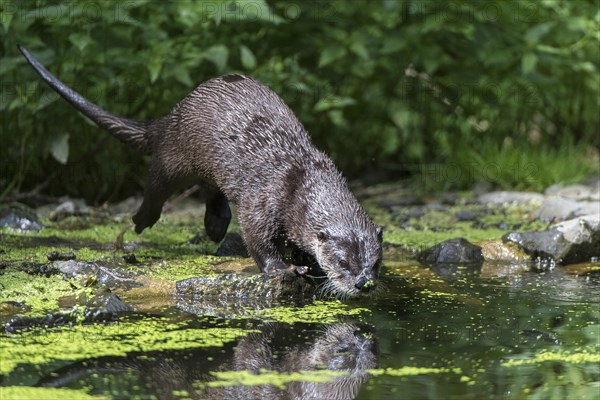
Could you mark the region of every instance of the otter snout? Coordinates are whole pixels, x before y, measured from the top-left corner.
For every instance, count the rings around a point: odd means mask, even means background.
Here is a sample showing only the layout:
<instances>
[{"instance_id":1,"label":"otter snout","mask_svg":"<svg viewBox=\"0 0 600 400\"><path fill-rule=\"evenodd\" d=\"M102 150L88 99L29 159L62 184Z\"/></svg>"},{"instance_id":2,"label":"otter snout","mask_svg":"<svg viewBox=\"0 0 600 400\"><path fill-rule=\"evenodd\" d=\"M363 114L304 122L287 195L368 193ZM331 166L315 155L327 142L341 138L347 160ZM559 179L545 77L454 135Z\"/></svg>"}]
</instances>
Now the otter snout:
<instances>
[{"instance_id":1,"label":"otter snout","mask_svg":"<svg viewBox=\"0 0 600 400\"><path fill-rule=\"evenodd\" d=\"M354 286L360 291L364 292L368 292L373 289L375 288L376 284L374 277L365 275L366 274L361 274L357 279Z\"/></svg>"}]
</instances>

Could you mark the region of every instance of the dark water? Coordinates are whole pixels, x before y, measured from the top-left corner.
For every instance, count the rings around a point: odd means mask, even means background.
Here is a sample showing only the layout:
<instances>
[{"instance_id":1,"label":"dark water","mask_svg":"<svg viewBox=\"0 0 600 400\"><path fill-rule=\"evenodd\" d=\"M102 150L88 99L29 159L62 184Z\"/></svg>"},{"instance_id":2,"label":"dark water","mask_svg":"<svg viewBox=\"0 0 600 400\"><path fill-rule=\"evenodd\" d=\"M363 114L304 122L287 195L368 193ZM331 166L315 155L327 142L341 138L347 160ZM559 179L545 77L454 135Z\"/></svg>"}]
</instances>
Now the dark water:
<instances>
[{"instance_id":1,"label":"dark water","mask_svg":"<svg viewBox=\"0 0 600 400\"><path fill-rule=\"evenodd\" d=\"M45 362L20 365L2 379L2 386L29 386L66 388L117 399L141 398L248 399L308 398L321 399L355 398L360 399L600 399L600 280L598 275L584 276L567 275L558 268L543 272L520 271L504 266L501 273L458 272L451 276L442 278L426 270L406 264L389 272L383 279L387 290L375 299L348 301L349 308L368 308L371 312L338 316L334 322L266 322L250 318L227 321L221 318L192 315L171 306L154 315L136 315L131 317L132 324L157 318L158 324L176 323L182 338L165 334L164 342L171 340L183 343L179 349L155 350L140 344L139 351L128 350L124 355L93 356L70 361L61 357L60 351ZM241 335L219 346L196 347L185 345L207 337L184 338L183 332L199 332L212 327L224 327ZM46 345L49 350L60 339L65 349L77 341L66 327ZM258 375L267 381L245 381L244 376L225 374L237 370L263 371ZM124 330L113 337L114 341L130 341L135 348L135 334ZM101 338L90 334L81 350L92 349ZM1 340L26 346L17 335ZM38 330L34 336L38 344L44 340L46 330ZM151 346L161 346L161 332ZM341 376L329 376L328 371L339 372ZM309 371L297 376L292 374L298 371ZM312 382L322 377L326 382Z\"/></svg>"}]
</instances>

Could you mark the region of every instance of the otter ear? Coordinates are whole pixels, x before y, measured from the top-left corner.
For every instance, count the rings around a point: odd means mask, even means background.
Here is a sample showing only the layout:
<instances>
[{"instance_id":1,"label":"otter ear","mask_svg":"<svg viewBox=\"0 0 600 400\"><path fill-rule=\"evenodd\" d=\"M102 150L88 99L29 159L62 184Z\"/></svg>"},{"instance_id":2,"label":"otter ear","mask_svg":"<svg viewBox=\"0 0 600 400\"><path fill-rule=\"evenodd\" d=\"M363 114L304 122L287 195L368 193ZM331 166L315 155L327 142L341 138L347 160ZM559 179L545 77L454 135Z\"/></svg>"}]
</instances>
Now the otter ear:
<instances>
[{"instance_id":1,"label":"otter ear","mask_svg":"<svg viewBox=\"0 0 600 400\"><path fill-rule=\"evenodd\" d=\"M378 226L376 229L377 234L379 241L382 241L383 239L383 234L384 228L382 226Z\"/></svg>"},{"instance_id":2,"label":"otter ear","mask_svg":"<svg viewBox=\"0 0 600 400\"><path fill-rule=\"evenodd\" d=\"M325 241L327 238L327 233L323 231L319 231L317 234L317 237L319 241Z\"/></svg>"}]
</instances>

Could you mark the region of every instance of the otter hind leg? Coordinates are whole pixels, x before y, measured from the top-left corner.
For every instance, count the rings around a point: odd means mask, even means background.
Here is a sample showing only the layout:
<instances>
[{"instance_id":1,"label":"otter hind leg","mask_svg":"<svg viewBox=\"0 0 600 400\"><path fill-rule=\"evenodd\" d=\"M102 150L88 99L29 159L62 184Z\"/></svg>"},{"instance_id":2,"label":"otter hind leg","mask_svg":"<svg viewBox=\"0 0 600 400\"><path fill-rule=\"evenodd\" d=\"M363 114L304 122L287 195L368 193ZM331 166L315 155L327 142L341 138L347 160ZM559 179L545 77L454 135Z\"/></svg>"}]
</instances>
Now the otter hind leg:
<instances>
[{"instance_id":1,"label":"otter hind leg","mask_svg":"<svg viewBox=\"0 0 600 400\"><path fill-rule=\"evenodd\" d=\"M204 220L205 229L208 236L213 242L220 242L224 237L227 231L231 218L231 212L227 198L219 190L209 196L206 203L206 210Z\"/></svg>"}]
</instances>

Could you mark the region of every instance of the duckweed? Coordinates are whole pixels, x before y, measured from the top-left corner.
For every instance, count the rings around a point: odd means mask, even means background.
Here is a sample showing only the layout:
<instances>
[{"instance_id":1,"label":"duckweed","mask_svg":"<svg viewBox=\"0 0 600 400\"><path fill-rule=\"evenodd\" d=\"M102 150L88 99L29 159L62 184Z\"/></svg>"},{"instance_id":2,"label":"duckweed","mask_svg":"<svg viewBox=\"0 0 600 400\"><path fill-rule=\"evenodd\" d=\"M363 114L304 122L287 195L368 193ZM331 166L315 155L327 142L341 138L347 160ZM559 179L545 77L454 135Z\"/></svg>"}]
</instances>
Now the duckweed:
<instances>
[{"instance_id":1,"label":"duckweed","mask_svg":"<svg viewBox=\"0 0 600 400\"><path fill-rule=\"evenodd\" d=\"M42 399L80 400L97 400L108 399L104 396L90 395L84 391L58 388L44 387L12 386L5 387L0 387L0 399L5 400Z\"/></svg>"},{"instance_id":2,"label":"duckweed","mask_svg":"<svg viewBox=\"0 0 600 400\"><path fill-rule=\"evenodd\" d=\"M307 323L321 323L325 324L332 323L339 321L341 317L357 317L366 313L372 312L365 308L351 308L339 301L315 301L314 303L306 305L302 307L277 307L259 310L246 309L251 318L255 318L267 321L274 321L291 324L300 322Z\"/></svg>"},{"instance_id":3,"label":"duckweed","mask_svg":"<svg viewBox=\"0 0 600 400\"><path fill-rule=\"evenodd\" d=\"M370 374L378 376L384 375L400 377L403 376L411 376L429 374L436 374L447 373L462 374L462 370L459 368L440 368L422 367L406 366L398 368L372 369L368 371Z\"/></svg>"},{"instance_id":4,"label":"duckweed","mask_svg":"<svg viewBox=\"0 0 600 400\"><path fill-rule=\"evenodd\" d=\"M3 335L0 341L0 352L3 358L0 368L0 374L8 374L21 364L30 364L43 365L55 362L70 362L104 356L125 356L131 352L139 352L177 350L208 347L220 347L229 342L239 339L253 331L223 327L215 327L203 329L187 328L185 323L174 323L165 318L156 318L132 322L125 322L108 325L76 325L68 328L40 329L34 329L15 335Z\"/></svg>"},{"instance_id":5,"label":"duckweed","mask_svg":"<svg viewBox=\"0 0 600 400\"><path fill-rule=\"evenodd\" d=\"M12 301L24 303L31 308L31 315L42 315L50 311L58 309L58 300L62 297L75 294L75 290L68 281L66 281L60 276L53 276L47 277L31 275L21 271L17 271L9 269L1 275L0 288L0 301Z\"/></svg>"},{"instance_id":6,"label":"duckweed","mask_svg":"<svg viewBox=\"0 0 600 400\"><path fill-rule=\"evenodd\" d=\"M600 363L600 353L591 349L574 353L555 351L543 351L534 355L532 358L522 359L511 359L500 364L505 367L512 367L526 365L533 365L545 362L563 362L573 364Z\"/></svg>"},{"instance_id":7,"label":"duckweed","mask_svg":"<svg viewBox=\"0 0 600 400\"><path fill-rule=\"evenodd\" d=\"M348 372L327 370L309 371L303 371L287 373L261 369L257 375L249 371L235 371L211 372L211 375L215 376L217 380L199 384L200 387L205 386L212 387L235 386L241 385L246 386L272 385L280 389L285 389L286 385L291 382L306 382L325 383L334 381L335 378L348 375Z\"/></svg>"},{"instance_id":8,"label":"duckweed","mask_svg":"<svg viewBox=\"0 0 600 400\"><path fill-rule=\"evenodd\" d=\"M165 279L172 281L176 281L199 276L210 276L217 275L218 271L214 264L223 261L223 257L209 256L201 256L186 260L174 260L162 261L153 265L147 269L148 275L158 278Z\"/></svg>"}]
</instances>

